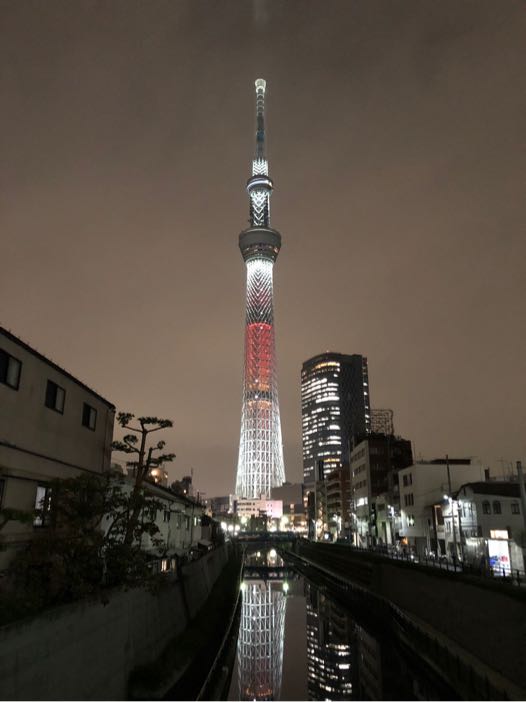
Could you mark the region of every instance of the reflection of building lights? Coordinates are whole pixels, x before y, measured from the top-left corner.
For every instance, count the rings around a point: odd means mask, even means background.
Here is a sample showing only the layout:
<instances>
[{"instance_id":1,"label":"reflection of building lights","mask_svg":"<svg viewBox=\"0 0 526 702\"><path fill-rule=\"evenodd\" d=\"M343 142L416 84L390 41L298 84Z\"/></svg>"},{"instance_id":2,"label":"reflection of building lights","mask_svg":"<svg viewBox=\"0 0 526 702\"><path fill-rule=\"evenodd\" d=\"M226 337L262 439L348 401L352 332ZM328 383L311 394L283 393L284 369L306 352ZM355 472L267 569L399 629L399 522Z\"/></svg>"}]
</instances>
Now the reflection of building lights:
<instances>
[{"instance_id":1,"label":"reflection of building lights","mask_svg":"<svg viewBox=\"0 0 526 702\"><path fill-rule=\"evenodd\" d=\"M283 584L283 591L286 593L288 593L289 589L290 586L289 586L288 582L285 581Z\"/></svg>"},{"instance_id":2,"label":"reflection of building lights","mask_svg":"<svg viewBox=\"0 0 526 702\"><path fill-rule=\"evenodd\" d=\"M224 521L220 523L221 529L224 531L228 530L227 529L227 525Z\"/></svg>"},{"instance_id":3,"label":"reflection of building lights","mask_svg":"<svg viewBox=\"0 0 526 702\"><path fill-rule=\"evenodd\" d=\"M271 549L269 553L270 558L276 558L277 554L277 553L275 549Z\"/></svg>"}]
</instances>

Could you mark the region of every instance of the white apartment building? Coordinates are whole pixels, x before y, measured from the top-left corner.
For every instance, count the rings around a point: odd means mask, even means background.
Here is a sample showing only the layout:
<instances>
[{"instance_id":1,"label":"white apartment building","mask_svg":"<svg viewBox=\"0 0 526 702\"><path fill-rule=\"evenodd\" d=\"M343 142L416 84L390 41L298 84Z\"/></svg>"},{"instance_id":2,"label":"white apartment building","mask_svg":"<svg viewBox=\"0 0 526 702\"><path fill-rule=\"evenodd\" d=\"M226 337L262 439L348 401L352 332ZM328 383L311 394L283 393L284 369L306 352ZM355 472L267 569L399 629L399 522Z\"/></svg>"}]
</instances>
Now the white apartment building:
<instances>
[{"instance_id":1,"label":"white apartment building","mask_svg":"<svg viewBox=\"0 0 526 702\"><path fill-rule=\"evenodd\" d=\"M484 477L484 469L481 463L474 459L451 459L449 461L449 478L446 459L435 459L431 461L421 461L399 471L398 475L400 507L399 534L402 544L412 548L421 556L427 553L434 552L438 555L446 553L446 529L442 507L444 496L458 491L464 483L482 481Z\"/></svg>"},{"instance_id":2,"label":"white apartment building","mask_svg":"<svg viewBox=\"0 0 526 702\"><path fill-rule=\"evenodd\" d=\"M184 554L192 547L196 546L202 538L202 531L201 522L204 511L203 507L192 500L173 492L162 485L148 481L143 483L145 491L148 495L162 505L156 512L155 523L159 530L154 539L162 542L161 548L165 551L167 557ZM159 547L155 545L148 534L143 534L141 544L142 549L156 557L159 557ZM122 475L116 471L115 480L120 481L123 492L128 493L132 490L134 481L132 477ZM103 522L103 526L107 530L112 522L112 515L107 515Z\"/></svg>"},{"instance_id":3,"label":"white apartment building","mask_svg":"<svg viewBox=\"0 0 526 702\"><path fill-rule=\"evenodd\" d=\"M237 515L240 517L244 517L257 516L265 514L269 519L280 519L283 515L283 500L259 499L239 499L237 502Z\"/></svg>"},{"instance_id":4,"label":"white apartment building","mask_svg":"<svg viewBox=\"0 0 526 702\"><path fill-rule=\"evenodd\" d=\"M49 481L56 478L70 478L86 473L102 473L110 468L115 409L113 405L82 382L5 329L0 326L0 508L30 511L45 503ZM42 525L37 519L33 525L8 520L0 532L0 544L9 549L0 554L0 569L6 565L14 548L27 542Z\"/></svg>"},{"instance_id":5,"label":"white apartment building","mask_svg":"<svg viewBox=\"0 0 526 702\"><path fill-rule=\"evenodd\" d=\"M453 542L453 531L450 520L455 519L454 535L459 555L467 562L492 568L498 574L509 574L510 569L524 571L524 562L522 546L526 547L526 533L524 517L522 513L519 486L518 482L495 480L482 482L473 482L462 486L452 500L448 500L444 510L444 520L446 524L446 542ZM453 547L448 545L448 551Z\"/></svg>"}]
</instances>

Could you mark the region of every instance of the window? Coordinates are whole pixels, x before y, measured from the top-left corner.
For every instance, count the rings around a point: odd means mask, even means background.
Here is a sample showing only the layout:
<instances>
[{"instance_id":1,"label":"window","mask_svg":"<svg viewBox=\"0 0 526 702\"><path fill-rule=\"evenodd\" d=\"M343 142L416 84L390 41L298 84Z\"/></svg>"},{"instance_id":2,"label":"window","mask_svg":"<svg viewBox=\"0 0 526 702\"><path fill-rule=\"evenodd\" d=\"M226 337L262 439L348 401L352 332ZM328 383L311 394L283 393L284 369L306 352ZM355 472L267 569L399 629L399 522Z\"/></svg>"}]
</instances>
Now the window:
<instances>
[{"instance_id":1,"label":"window","mask_svg":"<svg viewBox=\"0 0 526 702\"><path fill-rule=\"evenodd\" d=\"M487 501L483 501L482 504L482 510L483 514L491 514L490 503Z\"/></svg>"},{"instance_id":2,"label":"window","mask_svg":"<svg viewBox=\"0 0 526 702\"><path fill-rule=\"evenodd\" d=\"M409 494L404 495L404 505L407 506L413 506L414 504L414 495L411 493Z\"/></svg>"},{"instance_id":3,"label":"window","mask_svg":"<svg viewBox=\"0 0 526 702\"><path fill-rule=\"evenodd\" d=\"M189 530L190 528L190 517L186 515L185 516L185 530Z\"/></svg>"},{"instance_id":4,"label":"window","mask_svg":"<svg viewBox=\"0 0 526 702\"><path fill-rule=\"evenodd\" d=\"M64 413L65 394L65 390L50 380L48 380L46 389L45 406L60 413Z\"/></svg>"},{"instance_id":5,"label":"window","mask_svg":"<svg viewBox=\"0 0 526 702\"><path fill-rule=\"evenodd\" d=\"M92 407L86 403L83 403L82 425L94 431L96 426L97 410Z\"/></svg>"},{"instance_id":6,"label":"window","mask_svg":"<svg viewBox=\"0 0 526 702\"><path fill-rule=\"evenodd\" d=\"M403 486L406 487L408 486L408 478L407 474L404 474L403 477Z\"/></svg>"},{"instance_id":7,"label":"window","mask_svg":"<svg viewBox=\"0 0 526 702\"><path fill-rule=\"evenodd\" d=\"M163 517L163 521L165 522L169 522L170 520L170 511L168 510L164 510Z\"/></svg>"},{"instance_id":8,"label":"window","mask_svg":"<svg viewBox=\"0 0 526 702\"><path fill-rule=\"evenodd\" d=\"M51 487L44 485L38 485L37 488L35 502L35 509L40 512L34 517L33 524L36 527L44 527L49 525L51 516Z\"/></svg>"},{"instance_id":9,"label":"window","mask_svg":"<svg viewBox=\"0 0 526 702\"><path fill-rule=\"evenodd\" d=\"M520 507L518 502L512 502L511 505L511 513L514 514L520 514ZM0 505L1 503L1 492L0 494Z\"/></svg>"},{"instance_id":10,"label":"window","mask_svg":"<svg viewBox=\"0 0 526 702\"><path fill-rule=\"evenodd\" d=\"M501 505L500 501L495 500L493 503L493 513L496 514L501 514Z\"/></svg>"},{"instance_id":11,"label":"window","mask_svg":"<svg viewBox=\"0 0 526 702\"><path fill-rule=\"evenodd\" d=\"M15 390L18 390L19 386L21 370L21 362L0 348L0 382Z\"/></svg>"}]
</instances>

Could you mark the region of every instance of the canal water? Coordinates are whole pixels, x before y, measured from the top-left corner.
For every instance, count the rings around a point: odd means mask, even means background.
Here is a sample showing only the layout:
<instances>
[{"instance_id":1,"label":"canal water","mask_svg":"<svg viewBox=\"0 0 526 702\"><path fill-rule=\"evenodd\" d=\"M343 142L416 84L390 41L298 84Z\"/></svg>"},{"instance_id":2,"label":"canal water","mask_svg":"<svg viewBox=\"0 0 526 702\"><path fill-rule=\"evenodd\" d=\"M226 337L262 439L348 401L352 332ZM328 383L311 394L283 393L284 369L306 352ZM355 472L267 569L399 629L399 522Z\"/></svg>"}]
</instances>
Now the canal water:
<instances>
[{"instance_id":1,"label":"canal water","mask_svg":"<svg viewBox=\"0 0 526 702\"><path fill-rule=\"evenodd\" d=\"M364 624L363 611L359 617L336 602L322 585L317 585L287 566L273 549L269 551L255 551L246 557L242 594L242 608L237 646L237 654L228 696L228 700L368 700L457 699L456 695L419 663L416 655L400 650L392 639Z\"/></svg>"}]
</instances>

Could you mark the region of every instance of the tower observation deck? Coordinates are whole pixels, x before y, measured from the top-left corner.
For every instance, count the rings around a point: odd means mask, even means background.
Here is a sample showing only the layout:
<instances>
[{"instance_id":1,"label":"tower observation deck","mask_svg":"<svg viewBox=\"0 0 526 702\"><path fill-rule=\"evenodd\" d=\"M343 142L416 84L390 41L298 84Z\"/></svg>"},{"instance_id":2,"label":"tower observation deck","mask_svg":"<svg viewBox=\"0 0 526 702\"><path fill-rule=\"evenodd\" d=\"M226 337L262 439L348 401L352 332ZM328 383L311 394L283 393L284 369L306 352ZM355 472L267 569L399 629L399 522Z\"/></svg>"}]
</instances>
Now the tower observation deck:
<instances>
[{"instance_id":1,"label":"tower observation deck","mask_svg":"<svg viewBox=\"0 0 526 702\"><path fill-rule=\"evenodd\" d=\"M256 95L256 121L257 125L255 157L252 162L252 174L247 183L250 206L250 226L239 235L239 245L247 270L244 373L240 441L236 483L236 494L241 498L251 498L270 497L271 488L282 484L285 480L277 383L273 303L273 267L281 246L281 234L270 226L270 198L274 184L268 174L268 163L265 152L265 124L264 120L266 83L262 78L255 81Z\"/></svg>"}]
</instances>

